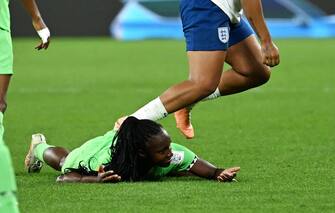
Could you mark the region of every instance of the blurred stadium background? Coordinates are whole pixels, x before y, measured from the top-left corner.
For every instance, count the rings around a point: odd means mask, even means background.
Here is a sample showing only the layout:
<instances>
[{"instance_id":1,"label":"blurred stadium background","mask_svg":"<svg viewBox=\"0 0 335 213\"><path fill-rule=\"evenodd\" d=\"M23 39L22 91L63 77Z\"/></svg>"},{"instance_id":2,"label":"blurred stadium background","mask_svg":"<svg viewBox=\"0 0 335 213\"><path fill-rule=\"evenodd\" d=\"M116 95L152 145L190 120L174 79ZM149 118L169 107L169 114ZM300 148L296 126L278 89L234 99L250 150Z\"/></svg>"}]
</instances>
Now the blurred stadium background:
<instances>
[{"instance_id":1,"label":"blurred stadium background","mask_svg":"<svg viewBox=\"0 0 335 213\"><path fill-rule=\"evenodd\" d=\"M112 36L119 39L173 38L182 38L181 24L178 15L179 0L102 0L96 1L82 0L78 1L74 0L59 0L57 1L39 1L40 8L49 26L52 30L52 34L56 36ZM335 36L335 3L328 0L263 0L264 11L271 31L274 37L317 37L331 37ZM11 2L13 36L31 36L35 33L29 25L30 20L20 4L20 1L16 0Z\"/></svg>"}]
</instances>

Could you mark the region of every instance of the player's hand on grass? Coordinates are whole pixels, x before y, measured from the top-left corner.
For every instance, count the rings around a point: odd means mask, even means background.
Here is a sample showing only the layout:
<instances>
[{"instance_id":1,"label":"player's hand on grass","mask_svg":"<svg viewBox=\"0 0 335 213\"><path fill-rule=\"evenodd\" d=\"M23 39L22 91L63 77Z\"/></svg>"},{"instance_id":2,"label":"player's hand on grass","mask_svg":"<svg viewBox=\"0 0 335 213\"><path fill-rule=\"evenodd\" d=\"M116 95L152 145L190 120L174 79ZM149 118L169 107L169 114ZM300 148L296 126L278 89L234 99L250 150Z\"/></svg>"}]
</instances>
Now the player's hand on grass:
<instances>
[{"instance_id":1,"label":"player's hand on grass","mask_svg":"<svg viewBox=\"0 0 335 213\"><path fill-rule=\"evenodd\" d=\"M263 64L267 65L271 67L273 67L279 64L280 62L279 50L278 49L276 45L271 41L269 42L262 42L261 44L262 56Z\"/></svg>"},{"instance_id":2,"label":"player's hand on grass","mask_svg":"<svg viewBox=\"0 0 335 213\"><path fill-rule=\"evenodd\" d=\"M110 170L112 171L103 172L98 174L97 179L98 181L96 182L109 183L116 183L121 181L121 176L118 175L114 173L114 171Z\"/></svg>"},{"instance_id":3,"label":"player's hand on grass","mask_svg":"<svg viewBox=\"0 0 335 213\"><path fill-rule=\"evenodd\" d=\"M38 50L44 49L47 49L50 43L50 32L48 28L43 21L42 18L37 18L32 20L33 25L39 36L41 40L41 43L37 46L34 48Z\"/></svg>"},{"instance_id":4,"label":"player's hand on grass","mask_svg":"<svg viewBox=\"0 0 335 213\"><path fill-rule=\"evenodd\" d=\"M98 174L97 179L98 181L96 182L109 183L116 183L121 181L121 176L118 175L111 170L109 171L104 171L104 167L100 165Z\"/></svg>"},{"instance_id":5,"label":"player's hand on grass","mask_svg":"<svg viewBox=\"0 0 335 213\"><path fill-rule=\"evenodd\" d=\"M129 116L124 116L120 118L115 122L114 126L114 130L118 130L122 124L127 118Z\"/></svg>"},{"instance_id":6,"label":"player's hand on grass","mask_svg":"<svg viewBox=\"0 0 335 213\"><path fill-rule=\"evenodd\" d=\"M240 170L240 167L232 167L234 168L230 168L226 169L220 173L217 177L217 180L220 182L228 182L233 181L235 176L236 176L237 172L241 171Z\"/></svg>"}]
</instances>

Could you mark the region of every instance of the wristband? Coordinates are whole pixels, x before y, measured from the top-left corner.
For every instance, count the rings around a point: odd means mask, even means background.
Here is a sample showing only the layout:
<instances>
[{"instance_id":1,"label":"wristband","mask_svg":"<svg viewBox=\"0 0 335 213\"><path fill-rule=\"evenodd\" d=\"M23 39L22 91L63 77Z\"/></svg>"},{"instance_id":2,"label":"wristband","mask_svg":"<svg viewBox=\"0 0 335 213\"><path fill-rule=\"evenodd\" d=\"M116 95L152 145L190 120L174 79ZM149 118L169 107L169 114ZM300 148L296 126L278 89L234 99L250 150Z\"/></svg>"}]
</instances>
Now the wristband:
<instances>
[{"instance_id":1,"label":"wristband","mask_svg":"<svg viewBox=\"0 0 335 213\"><path fill-rule=\"evenodd\" d=\"M42 29L37 31L37 32L43 43L44 44L48 42L48 38L50 37L50 32L48 28L47 27Z\"/></svg>"}]
</instances>

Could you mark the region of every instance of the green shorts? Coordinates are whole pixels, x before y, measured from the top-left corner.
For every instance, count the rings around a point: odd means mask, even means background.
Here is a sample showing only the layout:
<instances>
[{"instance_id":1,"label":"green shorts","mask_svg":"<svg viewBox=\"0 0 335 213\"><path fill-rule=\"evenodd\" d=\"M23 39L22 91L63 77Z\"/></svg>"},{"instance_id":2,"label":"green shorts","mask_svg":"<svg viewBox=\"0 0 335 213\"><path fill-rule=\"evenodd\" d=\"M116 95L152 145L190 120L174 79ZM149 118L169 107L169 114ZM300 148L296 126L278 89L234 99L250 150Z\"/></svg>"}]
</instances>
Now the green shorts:
<instances>
[{"instance_id":1,"label":"green shorts","mask_svg":"<svg viewBox=\"0 0 335 213\"><path fill-rule=\"evenodd\" d=\"M108 132L103 136L99 136L88 141L79 147L70 152L66 158L63 165L61 170L63 174L70 172L74 170L83 169L87 172L94 172L98 171L98 170L101 165L109 163L111 160L111 152L110 148L112 144L116 131L113 130Z\"/></svg>"},{"instance_id":2,"label":"green shorts","mask_svg":"<svg viewBox=\"0 0 335 213\"><path fill-rule=\"evenodd\" d=\"M13 74L13 53L11 36L10 32L0 29L0 74Z\"/></svg>"}]
</instances>

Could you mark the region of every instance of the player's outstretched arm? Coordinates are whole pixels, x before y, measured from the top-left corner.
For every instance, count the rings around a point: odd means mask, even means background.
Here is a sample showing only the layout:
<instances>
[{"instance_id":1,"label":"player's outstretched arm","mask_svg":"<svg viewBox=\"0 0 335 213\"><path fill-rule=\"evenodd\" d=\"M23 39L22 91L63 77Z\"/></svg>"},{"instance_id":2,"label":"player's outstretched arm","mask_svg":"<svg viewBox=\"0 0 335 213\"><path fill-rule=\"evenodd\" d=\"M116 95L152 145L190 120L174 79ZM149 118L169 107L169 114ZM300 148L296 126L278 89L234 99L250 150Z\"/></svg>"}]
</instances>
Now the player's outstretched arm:
<instances>
[{"instance_id":1,"label":"player's outstretched arm","mask_svg":"<svg viewBox=\"0 0 335 213\"><path fill-rule=\"evenodd\" d=\"M50 32L48 28L44 22L40 13L37 5L35 1L36 0L22 0L23 4L25 8L32 18L32 22L33 26L37 32L40 38L41 38L41 42L35 49L39 50L43 49L47 49L49 45L50 41Z\"/></svg>"},{"instance_id":2,"label":"player's outstretched arm","mask_svg":"<svg viewBox=\"0 0 335 213\"><path fill-rule=\"evenodd\" d=\"M206 161L202 159L198 159L195 164L194 164L190 170L191 173L197 176L205 178L210 179L216 180L222 182L228 182L233 180L237 173L240 169L240 167L236 167L225 169L216 168L215 166Z\"/></svg>"},{"instance_id":3,"label":"player's outstretched arm","mask_svg":"<svg viewBox=\"0 0 335 213\"><path fill-rule=\"evenodd\" d=\"M116 183L121 181L121 177L113 172L114 171L108 171L106 172L99 172L98 175L94 176L95 175L90 176L86 175L82 175L76 172L71 172L58 176L56 182L63 183Z\"/></svg>"},{"instance_id":4,"label":"player's outstretched arm","mask_svg":"<svg viewBox=\"0 0 335 213\"><path fill-rule=\"evenodd\" d=\"M276 46L273 42L269 31L266 24L263 14L263 12L261 0L242 0L242 6L246 17L259 38L260 39L263 57L263 63L271 67L278 65L280 61L279 52L278 48Z\"/></svg>"}]
</instances>

